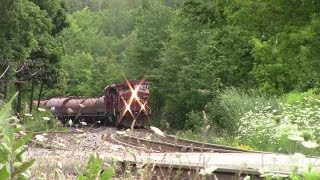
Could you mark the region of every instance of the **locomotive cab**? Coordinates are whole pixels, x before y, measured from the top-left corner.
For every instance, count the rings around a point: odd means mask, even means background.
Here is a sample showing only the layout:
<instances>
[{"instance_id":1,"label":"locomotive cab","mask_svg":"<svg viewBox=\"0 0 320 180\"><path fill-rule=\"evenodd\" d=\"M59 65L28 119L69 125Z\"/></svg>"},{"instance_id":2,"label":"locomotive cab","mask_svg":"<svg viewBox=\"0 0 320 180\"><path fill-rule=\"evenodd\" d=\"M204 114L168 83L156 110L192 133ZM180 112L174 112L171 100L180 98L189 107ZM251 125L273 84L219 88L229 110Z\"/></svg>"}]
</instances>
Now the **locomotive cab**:
<instances>
[{"instance_id":1,"label":"locomotive cab","mask_svg":"<svg viewBox=\"0 0 320 180\"><path fill-rule=\"evenodd\" d=\"M137 126L141 127L146 123L148 119L148 115L150 114L149 101L149 83L145 81L132 80L134 81L128 81L114 85L107 86L105 89L105 95L106 99L105 104L107 115L109 119L113 119L115 125L117 126L119 125L127 127L133 126Z\"/></svg>"}]
</instances>

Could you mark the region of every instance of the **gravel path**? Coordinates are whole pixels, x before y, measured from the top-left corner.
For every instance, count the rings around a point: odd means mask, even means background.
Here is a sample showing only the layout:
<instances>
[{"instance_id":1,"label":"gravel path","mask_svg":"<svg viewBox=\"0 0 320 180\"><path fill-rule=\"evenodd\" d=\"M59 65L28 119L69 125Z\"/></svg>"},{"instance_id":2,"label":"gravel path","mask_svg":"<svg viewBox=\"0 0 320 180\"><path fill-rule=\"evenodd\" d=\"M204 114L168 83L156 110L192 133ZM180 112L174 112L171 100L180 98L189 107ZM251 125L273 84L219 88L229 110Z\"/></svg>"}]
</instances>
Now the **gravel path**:
<instances>
[{"instance_id":1,"label":"gravel path","mask_svg":"<svg viewBox=\"0 0 320 180\"><path fill-rule=\"evenodd\" d=\"M134 154L141 153L134 149L133 149L119 145L113 144L108 141L110 134L117 132L116 128L103 126L101 127L94 127L90 128L88 127L77 129L77 133L55 133L39 134L38 138L34 138L35 143L28 150L25 154L26 159L32 158L36 159L35 163L27 173L30 179L58 179L59 177L63 179L75 179L75 173L76 175L75 166L77 165L83 167L86 163L90 154L95 154L101 157L110 157L107 159L112 159L112 156L117 157L121 157L129 153ZM36 139L43 140L39 137L43 136L44 138L43 143ZM71 128L70 131L75 131L76 129ZM83 131L83 133L79 133L79 131Z\"/></svg>"}]
</instances>

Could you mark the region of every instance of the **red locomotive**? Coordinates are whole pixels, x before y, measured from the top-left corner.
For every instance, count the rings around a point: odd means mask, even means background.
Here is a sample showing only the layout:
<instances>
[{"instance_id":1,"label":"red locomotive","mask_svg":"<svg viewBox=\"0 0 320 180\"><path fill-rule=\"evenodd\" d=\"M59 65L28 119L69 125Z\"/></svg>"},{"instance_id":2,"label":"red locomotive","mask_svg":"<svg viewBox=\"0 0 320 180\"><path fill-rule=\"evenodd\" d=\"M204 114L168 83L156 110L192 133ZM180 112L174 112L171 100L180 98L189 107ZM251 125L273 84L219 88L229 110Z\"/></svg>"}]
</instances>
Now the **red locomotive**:
<instances>
[{"instance_id":1,"label":"red locomotive","mask_svg":"<svg viewBox=\"0 0 320 180\"><path fill-rule=\"evenodd\" d=\"M148 121L148 116L151 112L149 104L150 103L149 94L149 82L142 80L133 80L116 84L108 85L104 90L103 96L95 98L79 98L67 97L53 98L39 102L43 106L52 109L54 116L61 120L64 123L70 120L77 121L82 121L94 123L111 124L115 126L120 126L129 127L133 126L140 127L144 126Z\"/></svg>"}]
</instances>

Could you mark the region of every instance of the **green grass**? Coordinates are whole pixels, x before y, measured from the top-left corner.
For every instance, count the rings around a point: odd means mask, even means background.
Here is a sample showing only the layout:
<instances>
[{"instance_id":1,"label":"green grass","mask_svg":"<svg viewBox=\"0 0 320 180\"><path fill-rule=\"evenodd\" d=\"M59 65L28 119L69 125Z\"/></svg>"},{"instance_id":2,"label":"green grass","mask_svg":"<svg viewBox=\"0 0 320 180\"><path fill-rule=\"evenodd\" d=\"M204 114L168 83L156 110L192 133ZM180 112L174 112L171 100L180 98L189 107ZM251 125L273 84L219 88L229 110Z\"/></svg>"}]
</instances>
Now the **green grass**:
<instances>
[{"instance_id":1,"label":"green grass","mask_svg":"<svg viewBox=\"0 0 320 180\"><path fill-rule=\"evenodd\" d=\"M207 105L207 113L209 118L209 122L213 122L217 126L226 130L229 134L234 135L237 129L237 125L238 121L242 118L244 114L250 111L264 107L269 106L273 107L278 108L280 100L276 97L260 93L258 90L253 89L247 90L243 90L235 88L229 88L224 91L219 95L217 100L212 102Z\"/></svg>"},{"instance_id":2,"label":"green grass","mask_svg":"<svg viewBox=\"0 0 320 180\"><path fill-rule=\"evenodd\" d=\"M316 98L320 98L320 96L315 94L315 90L313 89L312 89L305 92L291 92L286 94L281 97L281 101L282 103L293 104L297 102L297 101L301 101L305 98L310 96Z\"/></svg>"}]
</instances>

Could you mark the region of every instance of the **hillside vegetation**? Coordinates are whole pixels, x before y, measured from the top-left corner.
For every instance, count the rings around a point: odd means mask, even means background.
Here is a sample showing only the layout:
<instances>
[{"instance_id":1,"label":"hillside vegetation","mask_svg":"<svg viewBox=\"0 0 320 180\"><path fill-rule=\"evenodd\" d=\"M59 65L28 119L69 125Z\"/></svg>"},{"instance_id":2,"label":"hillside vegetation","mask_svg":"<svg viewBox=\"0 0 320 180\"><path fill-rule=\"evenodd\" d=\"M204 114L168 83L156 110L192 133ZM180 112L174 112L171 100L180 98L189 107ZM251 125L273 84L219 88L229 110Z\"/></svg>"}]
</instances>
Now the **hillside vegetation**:
<instances>
[{"instance_id":1,"label":"hillside vegetation","mask_svg":"<svg viewBox=\"0 0 320 180\"><path fill-rule=\"evenodd\" d=\"M45 69L38 79L45 83L44 97L65 96L94 96L101 95L103 88L108 84L121 81L126 77L130 79L140 79L144 78L152 83L152 123L172 131L184 131L185 135L202 132L209 125L208 130L215 142L249 146L254 149L287 152L300 151L312 154L318 154L311 146L317 148L319 143L319 129L317 125L320 121L319 111L320 65L319 58L320 16L319 11L320 1L290 0L240 0L231 1L219 0L92 0L56 0L48 2L33 0L10 1L1 0L0 37L0 60L13 64L16 68L27 59L37 60L41 62L39 69ZM0 75L6 69L6 65L0 64ZM30 89L30 83L25 83L25 93ZM15 93L16 86L10 86L11 95ZM38 80L36 93L40 90ZM207 120L202 117L206 112ZM13 71L9 77L15 76ZM219 140L217 136L225 138Z\"/></svg>"}]
</instances>

